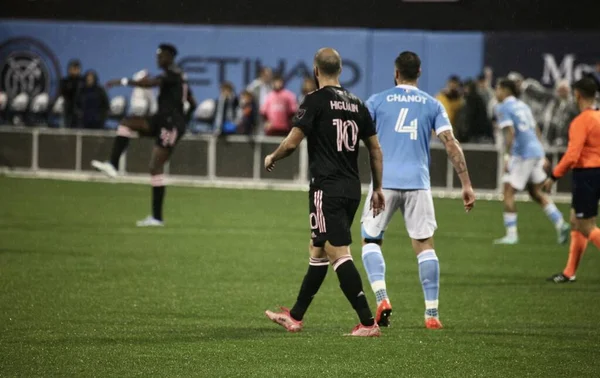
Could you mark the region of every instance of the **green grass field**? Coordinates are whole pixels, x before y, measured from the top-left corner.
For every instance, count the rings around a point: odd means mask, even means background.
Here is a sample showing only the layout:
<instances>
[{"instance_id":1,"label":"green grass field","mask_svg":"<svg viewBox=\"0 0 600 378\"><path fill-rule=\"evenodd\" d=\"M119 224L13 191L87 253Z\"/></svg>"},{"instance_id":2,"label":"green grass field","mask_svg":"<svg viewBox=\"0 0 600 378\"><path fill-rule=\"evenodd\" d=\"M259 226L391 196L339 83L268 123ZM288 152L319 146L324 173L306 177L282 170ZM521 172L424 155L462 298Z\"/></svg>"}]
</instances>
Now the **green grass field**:
<instances>
[{"instance_id":1,"label":"green grass field","mask_svg":"<svg viewBox=\"0 0 600 378\"><path fill-rule=\"evenodd\" d=\"M389 228L384 250L388 268L388 289L394 305L393 325L379 339L351 339L343 337L358 321L338 286L332 269L305 320L305 331L290 335L264 317L263 310L293 303L307 264L308 222L306 193L169 187L165 214L168 226L163 229L136 229L133 222L149 214L149 186L0 178L0 377L66 376L125 377L129 376L353 377L600 377L600 329L597 316L600 311L600 255L591 244L583 259L577 283L559 286L545 282L546 277L563 269L568 247L556 245L554 231L542 212L531 203L519 204L520 246L492 246L491 239L502 235L501 204L482 200L471 214L465 214L457 200L435 200L439 226L435 241L442 271L440 312L446 329L435 331L423 329L423 297L417 274L417 263L400 219ZM354 256L367 288L368 284L360 258L358 221L354 228ZM369 287L371 306L375 301Z\"/></svg>"}]
</instances>

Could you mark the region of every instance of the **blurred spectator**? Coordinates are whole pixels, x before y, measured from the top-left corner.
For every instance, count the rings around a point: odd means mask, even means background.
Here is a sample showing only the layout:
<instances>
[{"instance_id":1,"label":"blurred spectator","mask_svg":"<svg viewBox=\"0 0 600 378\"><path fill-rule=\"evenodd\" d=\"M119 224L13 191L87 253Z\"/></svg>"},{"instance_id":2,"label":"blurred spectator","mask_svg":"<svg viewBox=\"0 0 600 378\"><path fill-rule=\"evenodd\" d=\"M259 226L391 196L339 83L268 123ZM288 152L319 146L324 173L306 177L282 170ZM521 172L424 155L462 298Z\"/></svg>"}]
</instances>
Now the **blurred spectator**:
<instances>
[{"instance_id":1,"label":"blurred spectator","mask_svg":"<svg viewBox=\"0 0 600 378\"><path fill-rule=\"evenodd\" d=\"M457 121L457 115L459 111L464 105L464 101L463 101L461 84L459 76L452 75L448 80L446 86L436 97L440 101L444 107L447 113L451 123L454 126ZM458 130L454 130L455 132Z\"/></svg>"},{"instance_id":2,"label":"blurred spectator","mask_svg":"<svg viewBox=\"0 0 600 378\"><path fill-rule=\"evenodd\" d=\"M579 113L575 103L572 98L570 85L567 80L563 80L557 83L555 92L556 96L548 104L544 112L543 126L542 131L542 139L547 145L554 146L562 146L567 144L568 138L568 128L570 123Z\"/></svg>"},{"instance_id":3,"label":"blurred spectator","mask_svg":"<svg viewBox=\"0 0 600 378\"><path fill-rule=\"evenodd\" d=\"M81 65L80 61L75 59L68 62L67 77L61 79L60 86L60 95L64 98L63 113L63 126L65 127L74 128L78 126L78 122L76 108L76 98L83 85L83 81L81 75Z\"/></svg>"},{"instance_id":4,"label":"blurred spectator","mask_svg":"<svg viewBox=\"0 0 600 378\"><path fill-rule=\"evenodd\" d=\"M235 133L237 128L234 122L238 105L238 99L235 94L235 90L233 86L230 82L223 82L220 87L220 94L217 100L216 105L214 121L214 128L213 129L216 134L222 135Z\"/></svg>"},{"instance_id":5,"label":"blurred spectator","mask_svg":"<svg viewBox=\"0 0 600 378\"><path fill-rule=\"evenodd\" d=\"M488 118L491 120L494 115L494 107L497 102L494 94L494 90L492 87L492 80L493 74L491 68L486 67L483 73L478 76L477 82L477 86L478 92L481 97L486 105L488 114Z\"/></svg>"},{"instance_id":6,"label":"blurred spectator","mask_svg":"<svg viewBox=\"0 0 600 378\"><path fill-rule=\"evenodd\" d=\"M541 128L543 123L545 109L550 101L554 98L554 94L552 90L548 89L534 79L524 79L522 75L516 72L510 72L507 78L516 82L518 90L521 92L520 99L531 108L532 113L539 127Z\"/></svg>"},{"instance_id":7,"label":"blurred spectator","mask_svg":"<svg viewBox=\"0 0 600 378\"><path fill-rule=\"evenodd\" d=\"M81 121L83 127L89 129L103 129L107 118L109 109L109 101L105 89L98 84L98 78L96 72L92 70L86 72L85 77L85 84L77 96L77 106L78 112L81 112Z\"/></svg>"},{"instance_id":8,"label":"blurred spectator","mask_svg":"<svg viewBox=\"0 0 600 378\"><path fill-rule=\"evenodd\" d=\"M317 89L316 84L313 77L305 77L302 84L301 90L301 94L298 99L298 104L302 104L303 101L305 96L310 93L316 90Z\"/></svg>"},{"instance_id":9,"label":"blurred spectator","mask_svg":"<svg viewBox=\"0 0 600 378\"><path fill-rule=\"evenodd\" d=\"M490 118L488 116L487 106L483 98L479 93L478 88L478 83L472 80L467 80L464 85L465 105L457 112L456 127L458 141L473 143L493 143L493 130Z\"/></svg>"},{"instance_id":10,"label":"blurred spectator","mask_svg":"<svg viewBox=\"0 0 600 378\"><path fill-rule=\"evenodd\" d=\"M263 106L265 102L267 97L272 90L272 82L273 74L271 68L267 67L262 67L257 78L253 82L248 85L247 90L252 93L253 97L257 103L259 107Z\"/></svg>"},{"instance_id":11,"label":"blurred spectator","mask_svg":"<svg viewBox=\"0 0 600 378\"><path fill-rule=\"evenodd\" d=\"M237 127L238 133L248 135L254 134L256 123L258 116L257 106L254 100L254 98L251 92L246 90L241 93L240 99L239 114L237 123Z\"/></svg>"},{"instance_id":12,"label":"blurred spectator","mask_svg":"<svg viewBox=\"0 0 600 378\"><path fill-rule=\"evenodd\" d=\"M184 109L186 117L186 122L188 126L193 117L195 111L198 106L198 104L192 91L191 86L187 82L188 79L186 74L183 75L184 79L186 82L184 86L185 96Z\"/></svg>"},{"instance_id":13,"label":"blurred spectator","mask_svg":"<svg viewBox=\"0 0 600 378\"><path fill-rule=\"evenodd\" d=\"M291 128L291 118L297 110L297 104L296 95L289 90L284 88L284 82L282 76L276 76L273 80L273 91L268 95L266 100L259 110L261 114L266 120L264 128L266 135L275 136L286 136Z\"/></svg>"}]
</instances>

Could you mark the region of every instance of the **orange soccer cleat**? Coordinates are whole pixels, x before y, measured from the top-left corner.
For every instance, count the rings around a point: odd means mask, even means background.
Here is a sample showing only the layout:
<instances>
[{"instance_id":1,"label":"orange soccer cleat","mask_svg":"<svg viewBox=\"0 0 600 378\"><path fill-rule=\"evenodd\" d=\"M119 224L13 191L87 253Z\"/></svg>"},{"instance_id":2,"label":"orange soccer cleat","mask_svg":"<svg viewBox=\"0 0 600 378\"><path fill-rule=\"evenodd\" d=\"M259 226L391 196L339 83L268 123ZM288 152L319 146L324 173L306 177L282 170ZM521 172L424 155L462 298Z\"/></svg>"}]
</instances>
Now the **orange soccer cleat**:
<instances>
[{"instance_id":1,"label":"orange soccer cleat","mask_svg":"<svg viewBox=\"0 0 600 378\"><path fill-rule=\"evenodd\" d=\"M438 317L426 317L425 321L425 325L427 329L442 329L443 327Z\"/></svg>"},{"instance_id":2,"label":"orange soccer cleat","mask_svg":"<svg viewBox=\"0 0 600 378\"><path fill-rule=\"evenodd\" d=\"M392 308L389 299L385 299L380 302L377 308L376 315L375 319L377 324L381 327L389 327L390 325L389 317L391 316L392 312Z\"/></svg>"}]
</instances>

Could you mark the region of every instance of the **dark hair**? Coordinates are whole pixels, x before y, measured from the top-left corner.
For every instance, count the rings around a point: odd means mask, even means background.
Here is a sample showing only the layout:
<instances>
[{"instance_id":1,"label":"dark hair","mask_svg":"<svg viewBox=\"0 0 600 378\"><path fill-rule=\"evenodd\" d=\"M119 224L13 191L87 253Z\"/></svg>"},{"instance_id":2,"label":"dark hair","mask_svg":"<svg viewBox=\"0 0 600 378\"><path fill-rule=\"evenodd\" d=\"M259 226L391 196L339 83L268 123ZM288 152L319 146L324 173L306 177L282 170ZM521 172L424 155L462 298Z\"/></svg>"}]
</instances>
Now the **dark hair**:
<instances>
[{"instance_id":1,"label":"dark hair","mask_svg":"<svg viewBox=\"0 0 600 378\"><path fill-rule=\"evenodd\" d=\"M502 78L498 80L497 85L502 88L508 90L513 95L517 97L520 95L520 92L515 81L511 80L507 78Z\"/></svg>"},{"instance_id":2,"label":"dark hair","mask_svg":"<svg viewBox=\"0 0 600 378\"><path fill-rule=\"evenodd\" d=\"M81 68L81 64L80 60L76 59L73 59L68 62L68 68L76 67L77 68Z\"/></svg>"},{"instance_id":3,"label":"dark hair","mask_svg":"<svg viewBox=\"0 0 600 378\"><path fill-rule=\"evenodd\" d=\"M94 70L89 70L85 72L84 76L87 80L87 76L90 75L92 75L94 79L94 84L97 84L99 80L98 77L97 72Z\"/></svg>"},{"instance_id":4,"label":"dark hair","mask_svg":"<svg viewBox=\"0 0 600 378\"><path fill-rule=\"evenodd\" d=\"M457 75L451 75L448 79L449 82L455 82L461 84L461 80L459 76Z\"/></svg>"},{"instance_id":5,"label":"dark hair","mask_svg":"<svg viewBox=\"0 0 600 378\"><path fill-rule=\"evenodd\" d=\"M252 98L254 98L253 93L247 90L243 90L240 94L242 96L248 96Z\"/></svg>"},{"instance_id":6,"label":"dark hair","mask_svg":"<svg viewBox=\"0 0 600 378\"><path fill-rule=\"evenodd\" d=\"M234 91L234 87L232 83L227 81L225 81L221 83L220 88L223 89L229 89L230 91Z\"/></svg>"},{"instance_id":7,"label":"dark hair","mask_svg":"<svg viewBox=\"0 0 600 378\"><path fill-rule=\"evenodd\" d=\"M402 78L408 80L415 80L419 78L421 71L421 61L419 57L416 53L409 51L404 51L396 58L395 62L395 66L399 73Z\"/></svg>"},{"instance_id":8,"label":"dark hair","mask_svg":"<svg viewBox=\"0 0 600 378\"><path fill-rule=\"evenodd\" d=\"M277 73L273 75L272 81L284 81L284 80L283 76L279 73Z\"/></svg>"},{"instance_id":9,"label":"dark hair","mask_svg":"<svg viewBox=\"0 0 600 378\"><path fill-rule=\"evenodd\" d=\"M178 52L175 46L171 44L167 43L163 43L159 45L159 49L162 51L165 51L169 53L174 57L176 56Z\"/></svg>"},{"instance_id":10,"label":"dark hair","mask_svg":"<svg viewBox=\"0 0 600 378\"><path fill-rule=\"evenodd\" d=\"M477 77L477 81L481 81L486 80L486 75L483 73L479 74Z\"/></svg>"},{"instance_id":11,"label":"dark hair","mask_svg":"<svg viewBox=\"0 0 600 378\"><path fill-rule=\"evenodd\" d=\"M573 84L573 89L578 91L582 97L589 99L593 99L598 91L598 86L594 79L588 76L583 78L579 80Z\"/></svg>"}]
</instances>

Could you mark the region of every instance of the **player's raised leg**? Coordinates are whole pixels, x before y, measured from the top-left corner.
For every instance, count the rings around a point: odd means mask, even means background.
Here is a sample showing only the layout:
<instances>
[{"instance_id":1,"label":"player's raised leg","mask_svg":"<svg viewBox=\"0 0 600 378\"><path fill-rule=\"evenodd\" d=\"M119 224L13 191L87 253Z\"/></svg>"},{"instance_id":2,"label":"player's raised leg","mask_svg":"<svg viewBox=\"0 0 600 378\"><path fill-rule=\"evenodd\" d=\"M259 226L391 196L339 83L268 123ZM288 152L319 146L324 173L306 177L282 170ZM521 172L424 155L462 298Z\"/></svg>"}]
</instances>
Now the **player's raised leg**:
<instances>
[{"instance_id":1,"label":"player's raised leg","mask_svg":"<svg viewBox=\"0 0 600 378\"><path fill-rule=\"evenodd\" d=\"M110 177L116 177L119 167L119 163L121 156L128 147L130 139L136 135L136 132L148 133L150 129L147 119L143 117L125 117L120 123L117 129L116 134L117 134L114 140L109 161L104 161L92 160L91 165L96 169L104 173Z\"/></svg>"},{"instance_id":2,"label":"player's raised leg","mask_svg":"<svg viewBox=\"0 0 600 378\"><path fill-rule=\"evenodd\" d=\"M303 279L296 302L291 310L282 307L280 312L275 312L268 310L265 313L269 319L285 328L290 332L298 332L302 330L303 324L303 318L309 307L314 297L319 290L327 274L329 264L329 260L326 255L323 247L315 247L311 239L309 247L309 254L310 254L308 270Z\"/></svg>"},{"instance_id":3,"label":"player's raised leg","mask_svg":"<svg viewBox=\"0 0 600 378\"><path fill-rule=\"evenodd\" d=\"M564 220L563 215L548 195L543 192L542 187L547 176L543 168L544 159L540 159L534 168L531 178L532 182L528 183L527 188L529 194L532 200L540 205L548 218L554 225L557 235L557 242L560 244L564 244L568 240L570 228L568 224Z\"/></svg>"},{"instance_id":4,"label":"player's raised leg","mask_svg":"<svg viewBox=\"0 0 600 378\"><path fill-rule=\"evenodd\" d=\"M153 147L149 171L151 176L152 198L151 203L152 215L136 223L138 227L142 227L163 226L163 206L166 190L166 182L164 174L164 166L169 159L171 153L170 149L156 145Z\"/></svg>"},{"instance_id":5,"label":"player's raised leg","mask_svg":"<svg viewBox=\"0 0 600 378\"><path fill-rule=\"evenodd\" d=\"M517 212L515 198L515 190L509 182L504 183L503 201L504 207L503 219L506 232L505 236L494 241L494 244L518 244L517 217Z\"/></svg>"}]
</instances>

